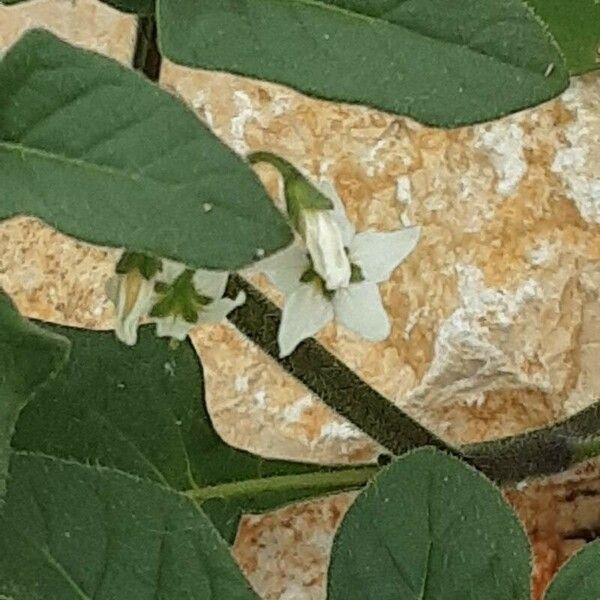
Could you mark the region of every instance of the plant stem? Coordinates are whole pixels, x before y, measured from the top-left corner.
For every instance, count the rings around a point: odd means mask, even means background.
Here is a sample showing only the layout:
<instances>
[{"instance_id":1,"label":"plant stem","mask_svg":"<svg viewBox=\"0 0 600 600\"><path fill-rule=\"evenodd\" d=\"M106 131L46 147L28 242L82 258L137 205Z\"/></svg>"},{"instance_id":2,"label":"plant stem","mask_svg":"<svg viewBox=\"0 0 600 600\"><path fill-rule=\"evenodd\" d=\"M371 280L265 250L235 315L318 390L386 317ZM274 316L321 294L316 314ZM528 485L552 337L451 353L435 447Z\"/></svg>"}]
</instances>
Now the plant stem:
<instances>
[{"instance_id":1,"label":"plant stem","mask_svg":"<svg viewBox=\"0 0 600 600\"><path fill-rule=\"evenodd\" d=\"M334 410L370 436L393 454L397 455L421 446L434 446L460 457L499 484L519 481L531 477L547 475L563 471L580 461L600 454L600 442L594 437L600 430L600 405L594 405L564 422L531 432L502 439L455 448L430 432L359 378L356 374L313 339L304 340L292 355L280 360L278 355L277 332L281 317L281 311L258 290L238 275L232 275L228 285L228 294L232 296L243 290L247 297L246 303L231 313L228 318L244 335L277 361L279 365L304 384Z\"/></svg>"},{"instance_id":2,"label":"plant stem","mask_svg":"<svg viewBox=\"0 0 600 600\"><path fill-rule=\"evenodd\" d=\"M183 493L193 499L200 502L215 498L229 499L240 496L253 496L261 493L282 491L312 489L320 488L327 491L333 488L359 488L366 484L380 469L375 466L342 469L336 471L274 476L222 484L187 491Z\"/></svg>"},{"instance_id":3,"label":"plant stem","mask_svg":"<svg viewBox=\"0 0 600 600\"><path fill-rule=\"evenodd\" d=\"M600 440L598 436L600 429L600 403L597 402L567 420L531 432L483 443L467 445L460 448L463 458L481 470L497 482L516 482L527 478L554 474L565 470L580 462L600 455Z\"/></svg>"},{"instance_id":4,"label":"plant stem","mask_svg":"<svg viewBox=\"0 0 600 600\"><path fill-rule=\"evenodd\" d=\"M139 16L138 21L137 33L133 61L133 67L143 73L152 81L158 81L160 74L162 59L157 43L157 28L156 21L154 16Z\"/></svg>"},{"instance_id":5,"label":"plant stem","mask_svg":"<svg viewBox=\"0 0 600 600\"><path fill-rule=\"evenodd\" d=\"M305 340L292 355L279 360L277 340L277 332L281 318L281 311L252 285L238 275L232 275L228 285L228 294L235 297L239 291L245 291L248 301L229 315L229 320L248 338L318 396L329 406L379 443L391 453L397 455L421 446L434 446L458 456L480 470L497 483L515 482L530 477L547 475L563 471L580 461L600 455L600 405L595 405L564 422L535 431L498 440L455 448L425 428L375 390L313 339ZM162 58L157 44L157 29L154 17L139 17L133 66L155 82L159 79ZM272 163L278 158L269 153L256 153L249 158L253 162L267 159ZM285 160L278 167L292 167Z\"/></svg>"},{"instance_id":6,"label":"plant stem","mask_svg":"<svg viewBox=\"0 0 600 600\"><path fill-rule=\"evenodd\" d=\"M290 356L280 359L277 336L281 315L280 310L254 287L237 274L230 277L227 292L233 297L243 290L247 297L246 303L231 313L228 318L244 335L277 361L279 365L299 380L338 413L360 428L393 454L400 454L415 447L430 445L453 452L449 445L422 426L367 384L345 365L313 339L304 340Z\"/></svg>"}]
</instances>

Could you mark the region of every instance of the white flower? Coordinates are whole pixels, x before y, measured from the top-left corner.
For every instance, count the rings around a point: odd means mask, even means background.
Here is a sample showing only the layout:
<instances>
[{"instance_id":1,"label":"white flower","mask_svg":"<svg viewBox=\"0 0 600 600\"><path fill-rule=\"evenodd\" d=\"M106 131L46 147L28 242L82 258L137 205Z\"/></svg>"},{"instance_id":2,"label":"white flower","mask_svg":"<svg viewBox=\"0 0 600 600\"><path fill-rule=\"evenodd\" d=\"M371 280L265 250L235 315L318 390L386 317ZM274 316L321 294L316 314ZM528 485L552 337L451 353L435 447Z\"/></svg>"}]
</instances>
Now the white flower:
<instances>
[{"instance_id":1,"label":"white flower","mask_svg":"<svg viewBox=\"0 0 600 600\"><path fill-rule=\"evenodd\" d=\"M168 337L183 341L187 336L190 330L200 323L218 323L225 319L230 312L245 302L246 297L244 292L240 292L236 298L232 299L223 297L228 279L228 272L196 270L191 279L192 289L188 292L192 295L188 299L193 305L192 309L196 311L195 318L186 319L182 313L175 311L163 317L152 316L150 320L156 323L156 334L160 337ZM175 284L178 279L185 271L185 266L169 261L164 261L165 265L163 271L158 280Z\"/></svg>"},{"instance_id":2,"label":"white flower","mask_svg":"<svg viewBox=\"0 0 600 600\"><path fill-rule=\"evenodd\" d=\"M114 303L116 312L115 321L115 333L118 339L124 343L131 346L137 342L137 332L140 319L147 315L153 304L154 290L154 282L145 279L137 269L128 273L116 275L107 280L106 289L107 296Z\"/></svg>"},{"instance_id":3,"label":"white flower","mask_svg":"<svg viewBox=\"0 0 600 600\"><path fill-rule=\"evenodd\" d=\"M347 218L341 202L332 188L328 196L334 201L333 217L337 224L351 267L351 276L348 286L333 290L328 289L322 275L317 270L311 255L303 245L299 242L257 264L255 268L264 272L270 279L286 296L278 338L281 357L289 355L302 340L312 336L333 319L358 335L370 341L381 341L390 335L390 322L383 305L377 284L389 279L393 271L415 248L420 236L420 227L413 227L387 233L367 232L357 234Z\"/></svg>"},{"instance_id":4,"label":"white flower","mask_svg":"<svg viewBox=\"0 0 600 600\"><path fill-rule=\"evenodd\" d=\"M222 321L231 311L245 302L245 293L239 293L236 299L223 298L228 278L228 273L222 272L199 270L192 272L183 265L170 260L162 260L162 269L148 280L135 268L124 274L118 274L108 280L106 287L107 295L114 304L116 309L115 330L118 339L131 346L137 342L137 331L141 320L145 319L156 324L156 334L160 337L170 337L182 341L198 323Z\"/></svg>"},{"instance_id":5,"label":"white flower","mask_svg":"<svg viewBox=\"0 0 600 600\"><path fill-rule=\"evenodd\" d=\"M312 261L313 267L323 280L328 290L334 290L348 286L351 274L351 267L345 250L341 232L334 218L332 210L310 209L300 210L300 228Z\"/></svg>"}]
</instances>

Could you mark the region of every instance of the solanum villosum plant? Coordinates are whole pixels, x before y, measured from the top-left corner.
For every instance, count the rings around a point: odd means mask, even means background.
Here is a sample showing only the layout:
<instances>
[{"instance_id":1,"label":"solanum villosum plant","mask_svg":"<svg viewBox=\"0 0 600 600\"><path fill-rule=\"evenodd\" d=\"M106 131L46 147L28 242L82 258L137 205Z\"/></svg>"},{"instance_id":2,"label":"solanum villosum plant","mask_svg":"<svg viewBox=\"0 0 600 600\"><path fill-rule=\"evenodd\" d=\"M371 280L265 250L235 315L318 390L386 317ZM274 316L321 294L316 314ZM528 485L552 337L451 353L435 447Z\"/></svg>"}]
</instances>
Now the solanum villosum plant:
<instances>
[{"instance_id":1,"label":"solanum villosum plant","mask_svg":"<svg viewBox=\"0 0 600 600\"><path fill-rule=\"evenodd\" d=\"M600 7L595 1L445 0L120 0L110 0L113 7L140 15L134 70L65 43L44 30L27 32L0 62L0 219L29 214L82 241L124 249L105 291L115 306L115 332L94 332L26 321L4 294L0 294L0 598L15 600L233 600L257 597L228 552L242 513L267 511L291 502L345 490L361 490L337 533L331 555L327 592L331 600L529 600L532 556L523 528L495 485L558 472L600 452L598 405L552 427L488 443L455 447L434 435L376 392L311 337L332 320L368 342L387 338L391 325L378 289L420 242L421 228L357 232L332 187L311 179L283 157L264 151L240 157L225 145L176 98L156 86L162 56L189 67L221 70L286 84L308 94L335 101L361 103L443 128L491 120L555 97L569 85L569 76L597 67ZM202 364L186 336L193 327L226 319L331 407L380 443L387 452L378 463L349 467L268 460L228 446L214 431L204 401ZM547 591L546 600L592 600L600 598L600 545L593 542L566 564ZM270 164L279 174L287 210L277 210L252 169L258 162ZM281 309L274 305L243 276L262 271L286 297Z\"/></svg>"}]
</instances>

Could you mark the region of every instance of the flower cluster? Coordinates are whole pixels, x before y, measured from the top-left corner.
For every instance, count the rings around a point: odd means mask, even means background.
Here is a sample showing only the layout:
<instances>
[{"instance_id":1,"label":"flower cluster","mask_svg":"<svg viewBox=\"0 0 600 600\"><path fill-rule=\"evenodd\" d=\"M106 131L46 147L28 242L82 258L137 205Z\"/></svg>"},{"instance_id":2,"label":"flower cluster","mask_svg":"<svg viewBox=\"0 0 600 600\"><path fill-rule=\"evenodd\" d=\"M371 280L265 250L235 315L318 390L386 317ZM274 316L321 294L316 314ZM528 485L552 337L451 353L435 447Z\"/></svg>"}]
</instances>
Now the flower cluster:
<instances>
[{"instance_id":1,"label":"flower cluster","mask_svg":"<svg viewBox=\"0 0 600 600\"><path fill-rule=\"evenodd\" d=\"M420 236L420 227L414 227L388 232L356 232L346 215L343 205L330 183L315 187L291 165L279 157L266 153L257 153L249 157L252 163L266 161L278 168L283 178L285 198L289 220L297 234L295 242L289 247L255 264L252 270L264 272L274 285L286 295L278 337L281 358L291 354L301 341L314 335L329 322L333 320L365 339L371 341L381 341L390 335L390 321L381 300L378 284L388 280L394 270L415 248ZM174 261L154 259L139 253L125 253L117 267L117 274L108 282L107 291L116 308L116 334L125 344L136 344L138 326L142 318L155 323L157 335L183 340L196 324L204 322L219 322L246 300L243 292L234 299L224 297L228 273L200 270L192 271Z\"/></svg>"},{"instance_id":2,"label":"flower cluster","mask_svg":"<svg viewBox=\"0 0 600 600\"><path fill-rule=\"evenodd\" d=\"M191 329L199 323L220 322L234 309L245 302L245 294L241 293L234 299L223 298L229 273L203 270L193 271L178 263L167 260L159 260L137 253L125 253L117 267L117 274L108 281L106 292L116 309L115 332L120 341L133 346L137 341L137 332L140 321L145 319L156 324L156 334L160 337L168 337L183 341Z\"/></svg>"}]
</instances>

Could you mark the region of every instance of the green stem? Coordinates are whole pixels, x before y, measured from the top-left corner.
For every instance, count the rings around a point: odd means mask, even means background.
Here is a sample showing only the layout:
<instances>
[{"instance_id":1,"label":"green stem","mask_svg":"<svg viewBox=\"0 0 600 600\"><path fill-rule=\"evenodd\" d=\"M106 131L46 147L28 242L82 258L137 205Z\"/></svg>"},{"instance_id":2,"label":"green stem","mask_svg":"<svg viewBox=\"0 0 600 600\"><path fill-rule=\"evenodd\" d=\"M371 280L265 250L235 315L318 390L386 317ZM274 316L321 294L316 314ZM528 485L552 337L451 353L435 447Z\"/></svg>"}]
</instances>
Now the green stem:
<instances>
[{"instance_id":1,"label":"green stem","mask_svg":"<svg viewBox=\"0 0 600 600\"><path fill-rule=\"evenodd\" d=\"M228 294L234 296L243 289L247 297L246 303L230 314L228 318L244 335L277 361L279 365L304 384L334 410L378 442L392 454L397 455L421 446L435 446L465 460L499 484L519 481L528 478L562 472L580 461L600 454L600 443L593 439L600 430L600 405L594 405L566 421L539 430L488 442L454 447L433 434L360 379L357 375L313 339L305 340L293 354L283 359L278 358L277 332L281 317L281 311L254 287L238 275L232 275L228 285Z\"/></svg>"},{"instance_id":2,"label":"green stem","mask_svg":"<svg viewBox=\"0 0 600 600\"><path fill-rule=\"evenodd\" d=\"M516 482L527 478L549 475L564 471L580 462L600 455L600 440L597 435L600 430L600 403L596 403L568 419L544 428L522 434L488 442L463 446L460 450L466 460L487 474L498 482Z\"/></svg>"},{"instance_id":3,"label":"green stem","mask_svg":"<svg viewBox=\"0 0 600 600\"><path fill-rule=\"evenodd\" d=\"M421 446L434 446L461 457L498 483L514 482L527 478L560 472L582 460L600 455L600 406L593 406L565 422L536 431L499 440L455 448L425 428L360 379L357 375L313 339L305 340L292 355L281 360L278 355L277 332L281 317L280 310L255 288L241 277L235 275L230 278L228 293L234 297L241 290L246 291L247 303L230 314L229 320L247 337L317 395L336 412L347 419L393 454L397 455ZM134 66L156 82L160 73L161 57L156 41L156 23L153 17L140 17L134 60ZM300 174L289 162L269 152L257 152L247 156L250 163L266 162L277 168L284 177L292 178ZM215 486L211 493L223 493L223 486Z\"/></svg>"},{"instance_id":4,"label":"green stem","mask_svg":"<svg viewBox=\"0 0 600 600\"><path fill-rule=\"evenodd\" d=\"M299 380L338 413L361 429L393 454L401 454L413 448L428 445L437 447L454 453L454 449L406 414L362 380L356 374L313 339L304 340L290 356L280 359L277 338L277 333L281 318L281 311L260 292L240 276L234 274L229 280L227 293L234 298L242 290L246 295L246 303L231 313L228 318L243 334L279 363L279 365Z\"/></svg>"},{"instance_id":5,"label":"green stem","mask_svg":"<svg viewBox=\"0 0 600 600\"><path fill-rule=\"evenodd\" d=\"M326 490L343 488L348 489L363 487L377 472L380 467L367 467L342 469L329 472L319 472L302 474L275 476L216 485L185 491L185 495L199 502L215 498L228 499L233 497L258 495L263 493L309 489L315 492L314 496L318 495L318 489Z\"/></svg>"},{"instance_id":6,"label":"green stem","mask_svg":"<svg viewBox=\"0 0 600 600\"><path fill-rule=\"evenodd\" d=\"M154 16L139 16L136 41L133 59L133 67L143 73L152 81L158 81L160 74L162 59L157 42L157 28L156 21Z\"/></svg>"},{"instance_id":7,"label":"green stem","mask_svg":"<svg viewBox=\"0 0 600 600\"><path fill-rule=\"evenodd\" d=\"M596 457L600 455L600 439L597 435L586 439L575 439L571 442L573 458L578 462L584 461Z\"/></svg>"},{"instance_id":8,"label":"green stem","mask_svg":"<svg viewBox=\"0 0 600 600\"><path fill-rule=\"evenodd\" d=\"M261 151L252 153L247 156L247 159L252 165L263 162L269 164L277 169L286 180L292 179L298 177L302 177L298 170L290 163L284 159L272 153L263 151Z\"/></svg>"}]
</instances>

